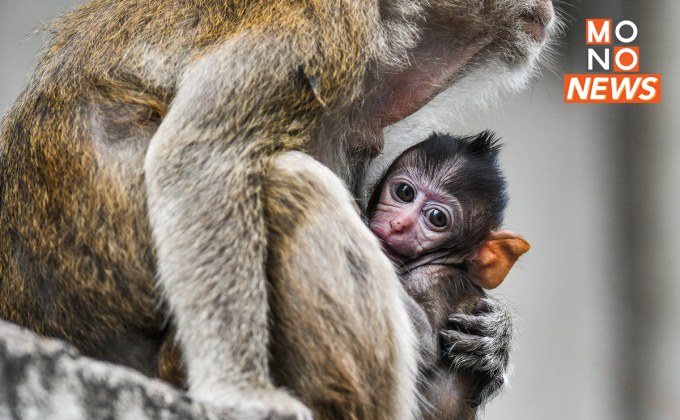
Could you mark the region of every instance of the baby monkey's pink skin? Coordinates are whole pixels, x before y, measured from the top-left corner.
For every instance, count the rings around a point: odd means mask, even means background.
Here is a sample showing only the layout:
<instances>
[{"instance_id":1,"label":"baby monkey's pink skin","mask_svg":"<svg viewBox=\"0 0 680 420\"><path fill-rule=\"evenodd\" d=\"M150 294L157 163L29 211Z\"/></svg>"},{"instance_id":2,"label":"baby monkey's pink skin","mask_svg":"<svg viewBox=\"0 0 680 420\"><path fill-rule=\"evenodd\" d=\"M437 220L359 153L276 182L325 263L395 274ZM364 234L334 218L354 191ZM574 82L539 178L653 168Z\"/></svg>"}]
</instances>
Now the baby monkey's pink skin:
<instances>
[{"instance_id":1,"label":"baby monkey's pink skin","mask_svg":"<svg viewBox=\"0 0 680 420\"><path fill-rule=\"evenodd\" d=\"M377 206L370 222L370 229L382 241L385 253L395 264L402 265L428 252L434 251L452 241L461 228L462 218L461 206L456 197L429 180L415 176L407 169L400 169L387 177L382 189ZM469 270L472 276L471 280L481 288L492 289L500 285L518 258L530 249L529 243L521 237L508 230L490 232L470 261Z\"/></svg>"},{"instance_id":2,"label":"baby monkey's pink skin","mask_svg":"<svg viewBox=\"0 0 680 420\"><path fill-rule=\"evenodd\" d=\"M400 170L390 175L386 180L375 211L370 223L370 228L376 236L382 240L386 254L397 264L414 259L426 252L435 250L452 239L456 233L455 222L459 205L455 197L425 180L414 177L406 170Z\"/></svg>"}]
</instances>

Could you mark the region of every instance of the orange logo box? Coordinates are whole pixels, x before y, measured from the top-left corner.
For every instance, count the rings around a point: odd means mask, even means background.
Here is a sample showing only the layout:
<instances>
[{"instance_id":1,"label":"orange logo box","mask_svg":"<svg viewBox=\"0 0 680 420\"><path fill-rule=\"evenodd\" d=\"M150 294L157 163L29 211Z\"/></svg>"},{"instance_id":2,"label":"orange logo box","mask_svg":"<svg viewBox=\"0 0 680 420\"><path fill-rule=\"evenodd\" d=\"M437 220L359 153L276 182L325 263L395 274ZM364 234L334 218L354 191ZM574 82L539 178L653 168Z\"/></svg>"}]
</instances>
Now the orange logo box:
<instances>
[{"instance_id":1,"label":"orange logo box","mask_svg":"<svg viewBox=\"0 0 680 420\"><path fill-rule=\"evenodd\" d=\"M566 74L564 80L564 103L661 103L661 74L632 74L628 75L618 74Z\"/></svg>"},{"instance_id":2,"label":"orange logo box","mask_svg":"<svg viewBox=\"0 0 680 420\"><path fill-rule=\"evenodd\" d=\"M631 47L626 46L622 47L614 47L614 72L632 72L636 73L639 72L640 56L640 52L639 47Z\"/></svg>"},{"instance_id":3,"label":"orange logo box","mask_svg":"<svg viewBox=\"0 0 680 420\"><path fill-rule=\"evenodd\" d=\"M586 45L597 45L612 44L612 34L613 30L612 25L612 19L586 19Z\"/></svg>"}]
</instances>

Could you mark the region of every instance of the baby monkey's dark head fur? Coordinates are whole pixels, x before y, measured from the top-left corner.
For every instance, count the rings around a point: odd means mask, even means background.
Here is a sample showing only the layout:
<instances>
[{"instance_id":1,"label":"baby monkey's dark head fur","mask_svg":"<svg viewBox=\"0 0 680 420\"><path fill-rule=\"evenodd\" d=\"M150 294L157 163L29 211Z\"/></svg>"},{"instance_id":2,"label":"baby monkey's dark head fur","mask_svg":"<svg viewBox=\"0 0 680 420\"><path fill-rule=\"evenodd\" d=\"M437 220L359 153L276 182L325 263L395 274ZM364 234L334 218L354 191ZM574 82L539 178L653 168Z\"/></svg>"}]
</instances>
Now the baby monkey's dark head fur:
<instances>
[{"instance_id":1,"label":"baby monkey's dark head fur","mask_svg":"<svg viewBox=\"0 0 680 420\"><path fill-rule=\"evenodd\" d=\"M437 250L447 249L453 254L464 254L477 249L479 245L491 231L499 229L508 200L505 180L500 169L498 159L500 145L495 135L487 130L476 135L465 137L434 133L426 140L406 150L389 168L374 190L368 206L368 216L372 220L381 201L381 192L387 187L385 183L396 173L404 173L410 178L425 186L428 191L441 192L453 198L451 206L452 218L450 230L440 233L446 235L446 241L434 247L424 247L422 254Z\"/></svg>"}]
</instances>

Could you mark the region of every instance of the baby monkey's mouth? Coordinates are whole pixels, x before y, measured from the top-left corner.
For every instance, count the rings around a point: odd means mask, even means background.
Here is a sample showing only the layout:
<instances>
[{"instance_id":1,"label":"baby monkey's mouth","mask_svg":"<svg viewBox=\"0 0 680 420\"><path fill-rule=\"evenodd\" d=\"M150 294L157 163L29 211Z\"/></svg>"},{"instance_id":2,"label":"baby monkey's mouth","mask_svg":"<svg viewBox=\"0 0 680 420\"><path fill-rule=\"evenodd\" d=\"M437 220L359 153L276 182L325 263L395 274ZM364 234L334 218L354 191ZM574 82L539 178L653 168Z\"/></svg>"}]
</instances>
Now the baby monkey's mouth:
<instances>
[{"instance_id":1,"label":"baby monkey's mouth","mask_svg":"<svg viewBox=\"0 0 680 420\"><path fill-rule=\"evenodd\" d=\"M398 267L404 266L409 259L408 257L396 251L388 242L388 237L384 231L380 227L380 226L369 223L369 228L372 232L380 241L381 247L385 255Z\"/></svg>"},{"instance_id":2,"label":"baby monkey's mouth","mask_svg":"<svg viewBox=\"0 0 680 420\"><path fill-rule=\"evenodd\" d=\"M403 265L403 264L406 259L406 257L398 253L391 248L387 243L383 243L382 245L384 253L385 253L392 262L398 265Z\"/></svg>"}]
</instances>

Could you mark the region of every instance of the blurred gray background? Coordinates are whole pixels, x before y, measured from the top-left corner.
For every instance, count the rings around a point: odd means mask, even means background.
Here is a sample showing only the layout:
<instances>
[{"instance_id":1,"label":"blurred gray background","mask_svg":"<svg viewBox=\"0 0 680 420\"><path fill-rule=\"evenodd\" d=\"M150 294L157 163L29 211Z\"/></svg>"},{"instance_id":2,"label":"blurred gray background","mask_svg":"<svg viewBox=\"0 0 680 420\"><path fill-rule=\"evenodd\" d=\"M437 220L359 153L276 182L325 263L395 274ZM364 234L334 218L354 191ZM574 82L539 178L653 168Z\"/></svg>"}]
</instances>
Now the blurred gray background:
<instances>
[{"instance_id":1,"label":"blurred gray background","mask_svg":"<svg viewBox=\"0 0 680 420\"><path fill-rule=\"evenodd\" d=\"M513 305L519 320L510 389L488 406L484 419L526 419L661 420L680 419L680 281L680 189L680 112L680 58L674 29L680 16L680 2L669 0L646 1L606 0L558 4L571 27L558 44L552 66L544 66L542 74L523 94L506 96L498 106L451 125L452 133L469 133L489 128L501 134L506 144L502 157L512 196L505 226L525 235L534 247L495 294ZM585 21L586 17L632 18L640 29L641 71L663 75L663 103L659 105L563 105L562 73L585 73ZM46 20L75 5L77 0L0 0L0 115L6 111L28 79L46 35L34 32Z\"/></svg>"}]
</instances>

